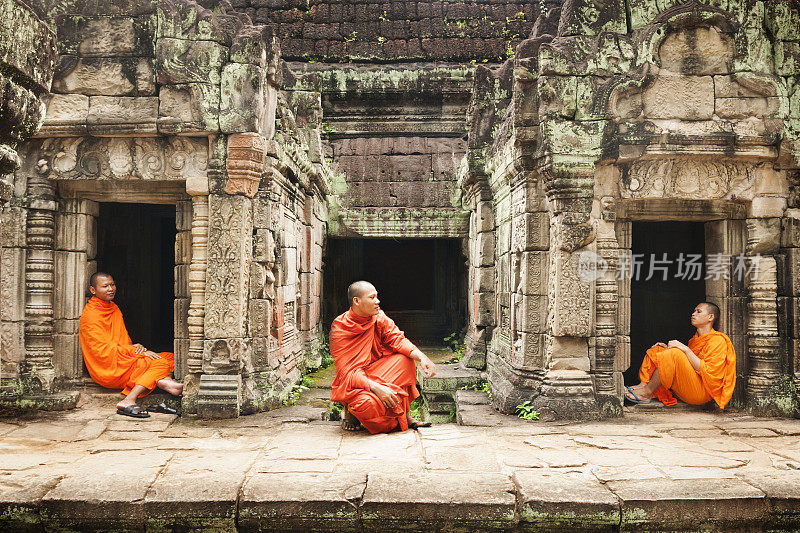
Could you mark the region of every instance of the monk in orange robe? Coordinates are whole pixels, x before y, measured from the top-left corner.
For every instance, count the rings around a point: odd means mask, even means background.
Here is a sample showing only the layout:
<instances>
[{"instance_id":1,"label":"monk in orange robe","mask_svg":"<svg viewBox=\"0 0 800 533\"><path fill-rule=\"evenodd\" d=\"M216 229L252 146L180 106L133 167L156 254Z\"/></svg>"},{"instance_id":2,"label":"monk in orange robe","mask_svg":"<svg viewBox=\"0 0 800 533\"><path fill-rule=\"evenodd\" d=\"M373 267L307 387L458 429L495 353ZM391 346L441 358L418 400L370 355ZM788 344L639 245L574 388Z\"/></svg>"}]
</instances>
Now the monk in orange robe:
<instances>
[{"instance_id":1,"label":"monk in orange robe","mask_svg":"<svg viewBox=\"0 0 800 533\"><path fill-rule=\"evenodd\" d=\"M704 302L697 305L690 319L697 332L689 341L688 346L676 340L671 340L668 344L658 343L648 349L639 373L640 383L633 387L628 387L625 394L625 400L635 404L648 403L654 395L667 407L678 403L673 394L688 404L700 405L714 400L720 408L724 409L733 394L736 378L736 358L733 346L728 336L714 329L720 314L719 307L712 303Z\"/></svg>"},{"instance_id":2,"label":"monk in orange robe","mask_svg":"<svg viewBox=\"0 0 800 533\"><path fill-rule=\"evenodd\" d=\"M136 399L148 395L156 386L178 397L182 392L184 386L169 377L174 369L174 354L169 352L153 353L140 344L132 344L124 323L121 311L112 301L116 293L116 287L113 278L105 273L97 272L90 279L90 291L93 296L86 305L81 315L79 325L79 336L85 364L93 380L102 386L110 388L121 388L125 398L116 404L118 414L139 418L148 418L149 414L136 404ZM162 404L157 407L160 412L175 413L175 410Z\"/></svg>"},{"instance_id":3,"label":"monk in orange robe","mask_svg":"<svg viewBox=\"0 0 800 533\"><path fill-rule=\"evenodd\" d=\"M421 423L412 418L409 413L411 402L420 395L416 387L416 367L415 362L419 362L426 376L435 376L435 366L428 357L406 338L391 319L380 309L377 291L373 285L364 281L357 281L348 287L348 298L352 307L333 321L330 337L330 350L336 366L336 376L331 388L331 400L345 405L342 428L348 431L355 431L365 428L372 434L426 427L431 423Z\"/></svg>"}]
</instances>

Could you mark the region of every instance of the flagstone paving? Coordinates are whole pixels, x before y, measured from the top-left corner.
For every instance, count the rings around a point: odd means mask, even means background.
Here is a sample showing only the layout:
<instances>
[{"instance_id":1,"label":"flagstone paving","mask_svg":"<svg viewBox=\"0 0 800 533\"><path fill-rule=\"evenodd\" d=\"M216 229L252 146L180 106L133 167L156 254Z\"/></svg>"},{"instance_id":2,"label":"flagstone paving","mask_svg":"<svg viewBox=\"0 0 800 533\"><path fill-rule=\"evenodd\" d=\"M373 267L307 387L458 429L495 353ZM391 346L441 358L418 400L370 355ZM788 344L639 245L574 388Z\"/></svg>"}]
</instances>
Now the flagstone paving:
<instances>
[{"instance_id":1,"label":"flagstone paving","mask_svg":"<svg viewBox=\"0 0 800 533\"><path fill-rule=\"evenodd\" d=\"M739 413L715 413L682 407L629 413L622 419L577 423L539 423L503 416L503 424L483 427L448 424L388 435L343 432L338 423L321 420L326 409L305 405L223 421L207 421L156 414L144 421L114 415L115 395L89 392L76 412L46 413L27 419L5 418L0 423L0 530L214 531L353 530L635 530L646 529L685 530L764 529L792 531L800 528L800 420L755 418Z\"/></svg>"}]
</instances>

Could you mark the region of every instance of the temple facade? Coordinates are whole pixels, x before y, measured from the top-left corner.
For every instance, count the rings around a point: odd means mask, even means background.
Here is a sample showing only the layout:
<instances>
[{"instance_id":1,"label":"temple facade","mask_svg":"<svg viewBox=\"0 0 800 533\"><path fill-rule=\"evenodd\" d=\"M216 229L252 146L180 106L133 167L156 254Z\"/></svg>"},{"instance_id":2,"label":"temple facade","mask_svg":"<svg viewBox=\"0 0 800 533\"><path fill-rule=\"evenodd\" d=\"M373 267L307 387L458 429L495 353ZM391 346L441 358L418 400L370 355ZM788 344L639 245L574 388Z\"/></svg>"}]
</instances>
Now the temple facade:
<instances>
[{"instance_id":1,"label":"temple facade","mask_svg":"<svg viewBox=\"0 0 800 533\"><path fill-rule=\"evenodd\" d=\"M182 408L205 418L223 418L276 408L306 371L319 366L329 321L347 307L343 289L356 278L372 279L380 290L384 308L419 345L438 343L451 332L465 335L464 367L486 373L495 407L507 413L526 400L551 419L620 416L625 381L634 378L644 350L663 332L684 331L694 304L707 299L722 308L720 328L731 337L737 353L736 405L761 414L797 414L800 362L800 6L792 0L710 0L706 3L634 0L408 2L116 0L102 3L2 0L0 80L5 88L0 109L0 201L2 205L0 290L0 399L17 407L70 408L87 378L76 333L90 275L99 269L113 274L119 286L118 299L133 337L176 354L176 378L187 383Z\"/></svg>"}]
</instances>

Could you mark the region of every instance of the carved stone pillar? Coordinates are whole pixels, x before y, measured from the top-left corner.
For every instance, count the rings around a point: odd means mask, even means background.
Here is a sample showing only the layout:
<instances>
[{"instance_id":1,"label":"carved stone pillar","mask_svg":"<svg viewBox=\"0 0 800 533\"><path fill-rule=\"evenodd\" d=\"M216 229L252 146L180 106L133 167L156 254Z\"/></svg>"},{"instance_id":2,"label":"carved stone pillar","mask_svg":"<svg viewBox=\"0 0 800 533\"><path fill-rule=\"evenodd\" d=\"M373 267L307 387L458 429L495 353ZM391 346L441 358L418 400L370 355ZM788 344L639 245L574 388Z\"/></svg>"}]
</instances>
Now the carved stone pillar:
<instances>
[{"instance_id":1,"label":"carved stone pillar","mask_svg":"<svg viewBox=\"0 0 800 533\"><path fill-rule=\"evenodd\" d=\"M618 304L618 282L616 278L616 265L620 250L613 224L602 219L598 223L597 255L594 259L596 264L582 266L596 280L595 323L595 330L593 368L598 404L603 415L610 416L622 416L621 399L622 383L620 373L621 369L617 368L616 347Z\"/></svg>"},{"instance_id":2,"label":"carved stone pillar","mask_svg":"<svg viewBox=\"0 0 800 533\"><path fill-rule=\"evenodd\" d=\"M550 222L550 250L549 313L545 373L540 396L533 401L545 415L561 418L590 418L598 415L594 386L590 373L589 343L593 328L594 314L594 280L582 275L581 264L587 254L596 254L595 233L590 218L594 181L594 165L591 159L587 156L577 162L562 162L557 157L545 173L545 188L552 215Z\"/></svg>"},{"instance_id":3,"label":"carved stone pillar","mask_svg":"<svg viewBox=\"0 0 800 533\"><path fill-rule=\"evenodd\" d=\"M47 164L40 164L37 168L39 172L28 176L27 195L31 200L27 218L26 234L27 238L25 329L25 360L23 366L23 385L26 391L48 393L53 391L55 374L54 363L54 302L53 298L54 276L55 213L56 207L54 183L47 178Z\"/></svg>"},{"instance_id":4,"label":"carved stone pillar","mask_svg":"<svg viewBox=\"0 0 800 533\"><path fill-rule=\"evenodd\" d=\"M190 302L188 314L189 346L186 367L188 373L198 373L202 371L204 330L206 277L209 222L208 180L206 177L186 178L187 192L192 198L191 260L189 270L189 280Z\"/></svg>"}]
</instances>

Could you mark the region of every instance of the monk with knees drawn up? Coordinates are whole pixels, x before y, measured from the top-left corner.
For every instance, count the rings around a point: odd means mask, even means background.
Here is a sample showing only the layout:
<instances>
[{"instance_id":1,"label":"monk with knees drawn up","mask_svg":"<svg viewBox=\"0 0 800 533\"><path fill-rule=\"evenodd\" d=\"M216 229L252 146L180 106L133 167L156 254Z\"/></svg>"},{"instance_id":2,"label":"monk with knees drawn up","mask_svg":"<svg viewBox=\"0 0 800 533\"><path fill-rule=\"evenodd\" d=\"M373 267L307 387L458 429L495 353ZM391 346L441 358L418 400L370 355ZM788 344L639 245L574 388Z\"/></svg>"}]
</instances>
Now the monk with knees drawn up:
<instances>
[{"instance_id":1,"label":"monk with knees drawn up","mask_svg":"<svg viewBox=\"0 0 800 533\"><path fill-rule=\"evenodd\" d=\"M184 385L169 378L174 369L174 354L166 352L158 353L147 350L142 344L133 344L126 329L120 309L113 302L116 292L115 280L108 274L99 271L91 276L89 289L93 296L86 305L80 317L79 336L85 364L93 380L102 386L110 388L121 388L125 398L117 403L117 413L136 418L146 418L151 415L136 404L137 399L149 394L156 386L176 396L181 395ZM151 410L175 415L175 410L162 403Z\"/></svg>"},{"instance_id":2,"label":"monk with knees drawn up","mask_svg":"<svg viewBox=\"0 0 800 533\"><path fill-rule=\"evenodd\" d=\"M649 403L654 395L667 407L678 403L673 394L688 404L700 405L713 400L723 409L730 400L735 386L736 374L736 355L729 337L713 328L718 322L720 314L719 307L712 303L704 302L697 305L690 319L697 332L689 341L688 346L676 340L671 340L668 344L656 343L647 352L639 372L640 383L633 387L626 387L625 400L633 404Z\"/></svg>"},{"instance_id":3,"label":"monk with knees drawn up","mask_svg":"<svg viewBox=\"0 0 800 533\"><path fill-rule=\"evenodd\" d=\"M331 400L345 405L342 428L348 431L355 431L365 428L372 434L427 427L430 423L421 423L412 418L409 413L411 402L420 395L416 387L416 361L420 365L427 377L435 376L435 366L427 356L405 337L395 324L380 308L377 290L373 285L365 281L357 281L348 287L349 310L339 316L333 321L330 337L330 350L336 366L336 376L331 388Z\"/></svg>"}]
</instances>

